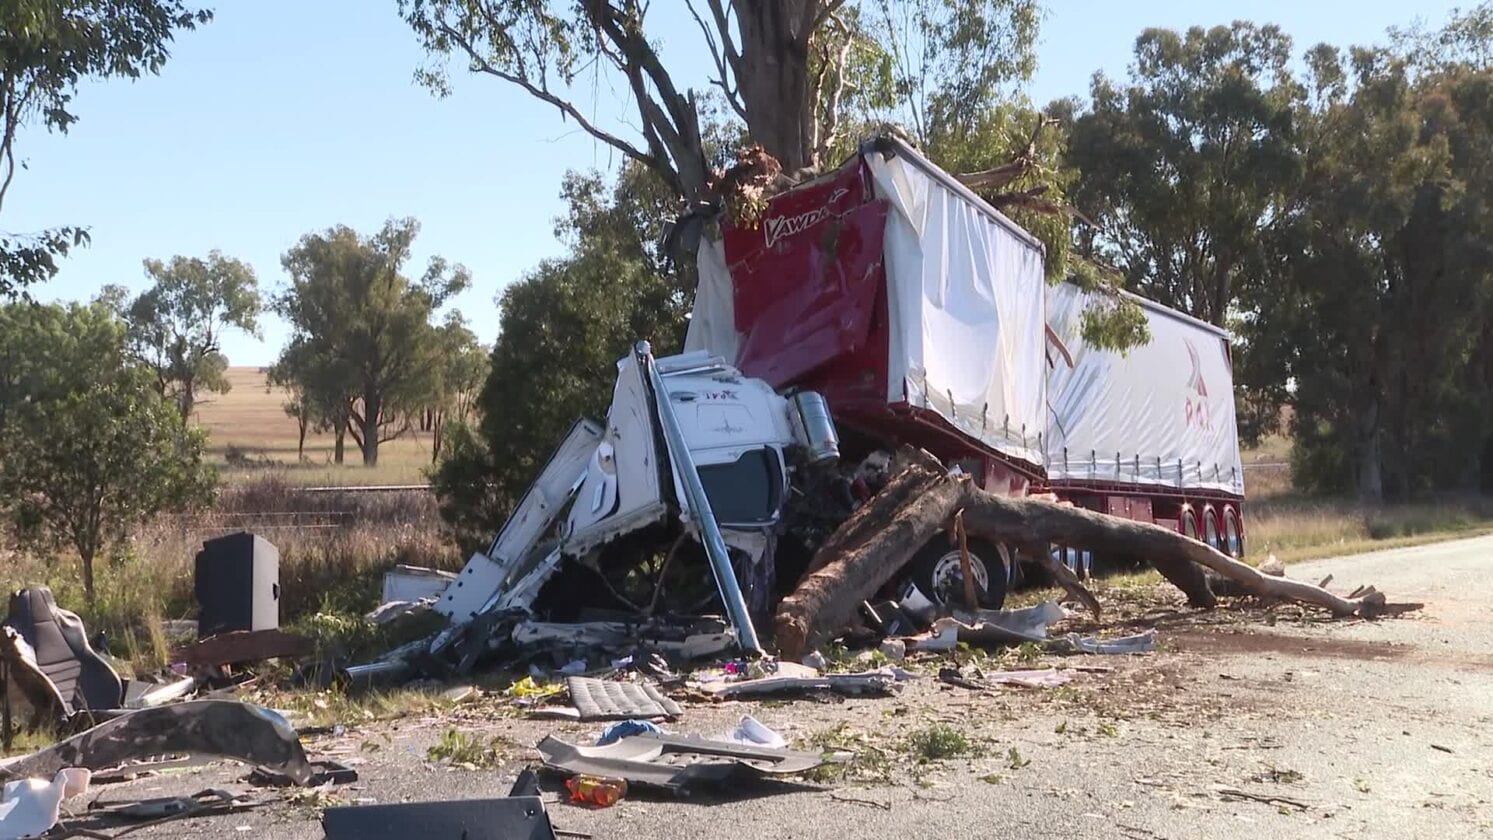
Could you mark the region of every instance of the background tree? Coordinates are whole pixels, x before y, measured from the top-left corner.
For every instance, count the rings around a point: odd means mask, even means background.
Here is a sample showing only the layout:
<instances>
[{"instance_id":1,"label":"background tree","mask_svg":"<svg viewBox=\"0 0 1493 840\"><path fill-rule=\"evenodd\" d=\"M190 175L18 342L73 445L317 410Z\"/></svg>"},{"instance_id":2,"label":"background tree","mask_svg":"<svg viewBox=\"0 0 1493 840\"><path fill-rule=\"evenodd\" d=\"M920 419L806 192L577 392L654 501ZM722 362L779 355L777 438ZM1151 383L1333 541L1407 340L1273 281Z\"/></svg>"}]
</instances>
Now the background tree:
<instances>
[{"instance_id":1,"label":"background tree","mask_svg":"<svg viewBox=\"0 0 1493 840\"><path fill-rule=\"evenodd\" d=\"M189 419L201 392L226 393L231 386L224 375L228 363L221 351L222 332L233 327L258 336L258 319L262 306L256 277L251 266L215 251L206 259L174 256L168 264L157 260L144 260L145 271L153 279L153 285L134 299L127 309L131 347L141 362L155 373L157 391L165 398L175 401L184 419Z\"/></svg>"},{"instance_id":2,"label":"background tree","mask_svg":"<svg viewBox=\"0 0 1493 840\"><path fill-rule=\"evenodd\" d=\"M193 29L211 18L210 11L189 9L181 0L8 0L0 6L0 208L17 169L16 140L21 128L37 120L48 129L65 133L78 118L71 110L74 91L81 80L158 73L169 55L168 47L176 31ZM11 296L31 284L50 279L57 271L56 260L88 240L85 228L71 226L30 233L0 232L0 297Z\"/></svg>"},{"instance_id":3,"label":"background tree","mask_svg":"<svg viewBox=\"0 0 1493 840\"><path fill-rule=\"evenodd\" d=\"M419 226L412 218L388 221L380 232L366 239L344 225L304 237L281 261L293 280L274 305L293 327L292 339L281 359L281 370L333 415L345 407L346 429L360 448L365 465L377 465L380 445L406 431L410 414L431 401L433 383L430 373L438 367L440 347L430 318L448 297L469 285L467 269L434 256L419 281L401 274ZM350 403L341 400L348 392L356 396Z\"/></svg>"},{"instance_id":4,"label":"background tree","mask_svg":"<svg viewBox=\"0 0 1493 840\"><path fill-rule=\"evenodd\" d=\"M105 306L35 306L16 303L0 314L0 342L7 360L18 364L9 370L0 435L0 493L18 533L41 542L70 545L80 558L85 591L91 603L95 592L94 561L105 547L160 511L190 509L211 501L216 475L203 461L204 432L188 428L175 409L149 386L149 374L128 362L124 327Z\"/></svg>"},{"instance_id":5,"label":"background tree","mask_svg":"<svg viewBox=\"0 0 1493 840\"><path fill-rule=\"evenodd\" d=\"M1270 240L1273 285L1246 326L1253 347L1252 375L1292 384L1293 479L1306 490L1356 491L1365 499L1402 498L1436 488L1476 488L1481 480L1479 455L1488 451L1493 412L1488 349L1493 321L1493 67L1357 48L1345 58L1335 48L1317 47L1308 55L1313 106L1305 125L1303 177L1290 193Z\"/></svg>"},{"instance_id":6,"label":"background tree","mask_svg":"<svg viewBox=\"0 0 1493 840\"><path fill-rule=\"evenodd\" d=\"M437 381L433 401L425 410L429 418L428 429L432 435L432 464L437 463L441 456L446 425L451 421L466 423L473 418L479 394L489 371L489 350L482 346L458 310L447 313L446 321L437 329L438 367L433 373Z\"/></svg>"},{"instance_id":7,"label":"background tree","mask_svg":"<svg viewBox=\"0 0 1493 840\"><path fill-rule=\"evenodd\" d=\"M357 385L351 368L341 359L333 355L331 348L306 336L294 336L267 373L267 386L285 388L293 395L291 401L281 407L289 414L294 411L298 421L304 416L306 423L301 432L302 440L306 431L332 432L334 441L333 462L341 466L345 461L346 442L353 406L357 399ZM303 444L298 450L299 457L304 457Z\"/></svg>"},{"instance_id":8,"label":"background tree","mask_svg":"<svg viewBox=\"0 0 1493 840\"><path fill-rule=\"evenodd\" d=\"M1078 225L1080 252L1118 268L1129 289L1217 325L1224 325L1237 298L1259 270L1259 242L1280 196L1300 175L1294 121L1302 90L1290 74L1291 39L1276 27L1237 22L1228 27L1193 28L1184 33L1148 28L1137 38L1129 85L1118 86L1100 74L1094 77L1088 109L1070 120L1067 161L1080 172L1069 198L1089 222Z\"/></svg>"},{"instance_id":9,"label":"background tree","mask_svg":"<svg viewBox=\"0 0 1493 840\"><path fill-rule=\"evenodd\" d=\"M912 72L926 72L945 97L978 96L1005 81L1005 73L1030 73L1036 14L1032 0L736 0L685 0L715 69L709 81L744 128L747 142L760 144L790 172L827 163L823 156L835 146L846 106L889 105L883 91L856 88L871 79L890 80L893 52L871 34L877 28L860 24L876 15L914 20L907 30L926 37L917 68L905 61L902 81L911 82ZM517 0L400 0L401 13L436 61L417 75L438 94L449 90L444 61L455 54L471 71L511 83L553 106L595 138L652 171L688 208L711 203L712 155L702 131L702 92L676 82L649 35L648 4L642 0L582 0L576 3ZM566 95L587 71L621 86L638 119L636 132L600 126Z\"/></svg>"}]
</instances>

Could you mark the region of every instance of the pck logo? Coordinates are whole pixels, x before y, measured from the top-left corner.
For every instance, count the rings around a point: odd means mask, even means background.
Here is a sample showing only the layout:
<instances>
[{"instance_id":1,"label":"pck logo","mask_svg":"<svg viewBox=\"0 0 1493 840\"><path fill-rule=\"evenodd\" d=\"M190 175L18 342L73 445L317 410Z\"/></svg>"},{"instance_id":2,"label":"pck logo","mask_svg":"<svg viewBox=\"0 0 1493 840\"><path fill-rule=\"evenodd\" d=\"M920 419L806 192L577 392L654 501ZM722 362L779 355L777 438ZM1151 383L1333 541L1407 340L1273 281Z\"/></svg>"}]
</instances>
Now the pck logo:
<instances>
[{"instance_id":1,"label":"pck logo","mask_svg":"<svg viewBox=\"0 0 1493 840\"><path fill-rule=\"evenodd\" d=\"M797 234L828 218L831 213L831 206L848 193L848 188L841 187L834 191L822 206L795 216L768 217L764 223L764 230L767 247L771 247L778 241Z\"/></svg>"},{"instance_id":2,"label":"pck logo","mask_svg":"<svg viewBox=\"0 0 1493 840\"><path fill-rule=\"evenodd\" d=\"M1187 428L1196 427L1206 431L1212 427L1208 401L1208 390L1201 369L1201 359L1199 351L1191 341L1184 338L1183 341L1190 360L1191 371L1186 384L1187 392L1185 406L1185 416Z\"/></svg>"}]
</instances>

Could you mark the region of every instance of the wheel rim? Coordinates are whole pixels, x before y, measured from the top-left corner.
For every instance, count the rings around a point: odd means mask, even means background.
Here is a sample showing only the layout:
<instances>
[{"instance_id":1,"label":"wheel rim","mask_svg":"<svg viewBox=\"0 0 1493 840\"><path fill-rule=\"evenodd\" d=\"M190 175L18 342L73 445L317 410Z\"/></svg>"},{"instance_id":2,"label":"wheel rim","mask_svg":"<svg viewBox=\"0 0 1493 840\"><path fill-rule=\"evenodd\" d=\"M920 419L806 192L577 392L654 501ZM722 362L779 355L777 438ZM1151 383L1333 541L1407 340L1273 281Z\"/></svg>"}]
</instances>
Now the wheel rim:
<instances>
[{"instance_id":1,"label":"wheel rim","mask_svg":"<svg viewBox=\"0 0 1493 840\"><path fill-rule=\"evenodd\" d=\"M1211 511L1205 511L1204 520L1205 541L1208 545L1216 550L1220 548L1219 532L1216 514Z\"/></svg>"},{"instance_id":2,"label":"wheel rim","mask_svg":"<svg viewBox=\"0 0 1493 840\"><path fill-rule=\"evenodd\" d=\"M1184 512L1182 516L1182 531L1183 535L1194 540L1198 539L1198 532L1196 514L1190 510Z\"/></svg>"},{"instance_id":3,"label":"wheel rim","mask_svg":"<svg viewBox=\"0 0 1493 840\"><path fill-rule=\"evenodd\" d=\"M1238 521L1235 512L1230 510L1225 513L1224 521L1225 525L1225 537L1228 555L1237 558L1241 555L1241 544Z\"/></svg>"},{"instance_id":4,"label":"wheel rim","mask_svg":"<svg viewBox=\"0 0 1493 840\"><path fill-rule=\"evenodd\" d=\"M944 602L961 602L963 598L961 554L957 549L942 555L934 564L931 580L934 590L933 595ZM975 580L977 595L983 597L988 590L988 572L982 559L975 552L970 552L971 573Z\"/></svg>"}]
</instances>

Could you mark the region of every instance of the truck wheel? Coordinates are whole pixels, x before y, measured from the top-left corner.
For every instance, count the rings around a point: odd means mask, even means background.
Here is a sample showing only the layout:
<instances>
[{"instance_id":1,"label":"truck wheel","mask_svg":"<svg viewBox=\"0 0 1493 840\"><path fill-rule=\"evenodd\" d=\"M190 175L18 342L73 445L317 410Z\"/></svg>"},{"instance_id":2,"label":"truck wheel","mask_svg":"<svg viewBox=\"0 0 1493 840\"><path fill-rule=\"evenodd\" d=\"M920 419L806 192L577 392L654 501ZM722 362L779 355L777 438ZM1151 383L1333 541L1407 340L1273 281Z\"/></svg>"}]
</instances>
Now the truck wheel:
<instances>
[{"instance_id":1,"label":"truck wheel","mask_svg":"<svg viewBox=\"0 0 1493 840\"><path fill-rule=\"evenodd\" d=\"M923 594L938 605L964 605L964 595L960 552L958 548L949 546L945 539L938 537L922 548L909 564L911 579ZM969 540L970 563L977 596L983 608L998 609L1003 605L1008 586L1007 569L1012 567L1012 557L1007 547L976 540Z\"/></svg>"}]
</instances>

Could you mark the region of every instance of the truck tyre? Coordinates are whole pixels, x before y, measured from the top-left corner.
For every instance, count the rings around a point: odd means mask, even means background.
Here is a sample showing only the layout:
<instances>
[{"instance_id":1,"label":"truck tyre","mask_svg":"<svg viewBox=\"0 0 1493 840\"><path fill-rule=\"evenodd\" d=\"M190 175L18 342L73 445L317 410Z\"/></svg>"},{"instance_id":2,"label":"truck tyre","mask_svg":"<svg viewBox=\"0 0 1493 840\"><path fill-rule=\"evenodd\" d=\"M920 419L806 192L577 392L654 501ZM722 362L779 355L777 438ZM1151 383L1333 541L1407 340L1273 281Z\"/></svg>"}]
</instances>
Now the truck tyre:
<instances>
[{"instance_id":1,"label":"truck tyre","mask_svg":"<svg viewBox=\"0 0 1493 840\"><path fill-rule=\"evenodd\" d=\"M960 550L941 535L932 540L919 551L908 565L911 580L925 596L938 605L962 606L964 602ZM989 609L999 609L1003 605L1009 583L1007 569L1013 568L1014 557L1006 547L971 538L968 542L971 567L976 585L976 593L982 607Z\"/></svg>"},{"instance_id":2,"label":"truck tyre","mask_svg":"<svg viewBox=\"0 0 1493 840\"><path fill-rule=\"evenodd\" d=\"M1242 530L1237 509L1233 505L1224 507L1224 551L1236 560L1243 557L1243 543Z\"/></svg>"}]
</instances>

